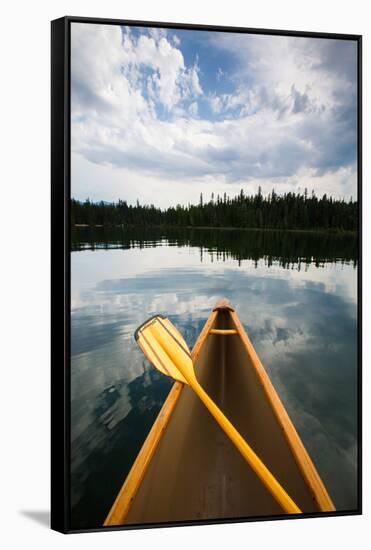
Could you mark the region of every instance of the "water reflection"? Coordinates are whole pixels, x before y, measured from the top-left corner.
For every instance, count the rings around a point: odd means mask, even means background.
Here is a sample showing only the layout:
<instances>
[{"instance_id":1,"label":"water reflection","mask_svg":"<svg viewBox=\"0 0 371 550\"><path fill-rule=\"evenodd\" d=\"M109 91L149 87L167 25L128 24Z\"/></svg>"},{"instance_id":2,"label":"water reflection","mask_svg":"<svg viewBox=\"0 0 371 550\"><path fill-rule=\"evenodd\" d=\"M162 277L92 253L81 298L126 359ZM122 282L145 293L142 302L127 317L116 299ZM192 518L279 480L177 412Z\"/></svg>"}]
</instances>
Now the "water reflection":
<instances>
[{"instance_id":1,"label":"water reflection","mask_svg":"<svg viewBox=\"0 0 371 550\"><path fill-rule=\"evenodd\" d=\"M357 263L357 240L354 235L346 233L332 235L328 233L276 231L197 229L181 228L177 229L143 228L76 228L72 233L72 250L89 250L119 248L123 249L156 247L161 246L175 246L180 247L189 246L198 248L201 263L205 254L209 255L212 260L223 261L230 258L238 260L251 259L257 261L264 258L269 266L276 261L285 268L297 263L298 268L314 263L318 266L326 262L335 261Z\"/></svg>"},{"instance_id":2,"label":"water reflection","mask_svg":"<svg viewBox=\"0 0 371 550\"><path fill-rule=\"evenodd\" d=\"M268 233L251 232L238 244L238 232L188 232L154 235L147 241L142 234L127 236L127 240L109 239L106 230L74 232L74 252L72 256L72 343L71 417L72 437L72 520L75 527L93 527L101 524L170 388L170 381L148 365L134 343L133 332L144 319L155 313L165 313L181 330L191 347L218 297L225 296L232 301L327 486L339 509L353 509L356 502L356 239L348 237L327 237L318 242L318 251L311 235L293 234L287 239L287 234L267 238ZM296 247L296 253L290 252L290 245Z\"/></svg>"}]
</instances>

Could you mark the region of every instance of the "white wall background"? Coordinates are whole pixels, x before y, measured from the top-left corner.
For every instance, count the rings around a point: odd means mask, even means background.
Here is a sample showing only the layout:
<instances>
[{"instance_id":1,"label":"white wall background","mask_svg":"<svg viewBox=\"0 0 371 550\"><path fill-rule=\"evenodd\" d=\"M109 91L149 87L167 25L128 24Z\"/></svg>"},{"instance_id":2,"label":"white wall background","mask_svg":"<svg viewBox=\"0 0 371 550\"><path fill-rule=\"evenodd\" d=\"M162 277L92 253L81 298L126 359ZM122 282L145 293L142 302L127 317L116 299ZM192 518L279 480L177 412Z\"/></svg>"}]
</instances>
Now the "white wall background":
<instances>
[{"instance_id":1,"label":"white wall background","mask_svg":"<svg viewBox=\"0 0 371 550\"><path fill-rule=\"evenodd\" d=\"M158 530L118 532L63 536L49 530L39 519L45 518L49 507L49 247L50 121L50 20L65 15L73 15L300 30L364 34L364 125L370 117L366 99L369 92L369 18L366 1L358 0L333 2L281 0L236 1L188 0L178 2L167 0L120 2L112 0L61 0L30 2L13 0L3 4L0 38L1 62L0 66L1 176L0 228L1 244L1 349L0 404L1 440L0 469L1 547L8 548L36 547L41 548L116 548L120 547L177 548L208 546L215 548L238 547L310 550L329 547L338 549L369 548L371 500L370 471L370 378L369 371L370 348L368 335L370 303L368 283L370 279L369 222L365 214L364 245L364 425L364 516L360 517L271 522ZM364 209L370 219L369 167L367 152L369 145L368 128L365 128L364 158Z\"/></svg>"}]
</instances>

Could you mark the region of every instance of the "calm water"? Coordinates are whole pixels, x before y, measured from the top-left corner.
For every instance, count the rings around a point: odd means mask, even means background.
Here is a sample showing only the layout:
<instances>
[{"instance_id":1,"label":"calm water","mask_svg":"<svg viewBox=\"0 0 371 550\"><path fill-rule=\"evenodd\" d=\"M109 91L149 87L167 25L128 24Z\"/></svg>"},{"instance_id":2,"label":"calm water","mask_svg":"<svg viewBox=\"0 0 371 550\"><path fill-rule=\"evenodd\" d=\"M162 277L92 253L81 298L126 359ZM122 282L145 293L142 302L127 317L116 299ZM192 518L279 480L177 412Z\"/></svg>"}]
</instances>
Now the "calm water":
<instances>
[{"instance_id":1,"label":"calm water","mask_svg":"<svg viewBox=\"0 0 371 550\"><path fill-rule=\"evenodd\" d=\"M72 523L75 528L94 527L101 525L171 386L170 381L149 366L134 342L133 333L138 325L155 313L165 313L180 329L189 345L193 345L213 306L220 297L228 297L233 304L324 481L338 509L349 510L356 507L357 313L357 243L355 238L301 233L214 230L148 231L127 231L98 228L74 230L72 242L71 417Z\"/></svg>"}]
</instances>

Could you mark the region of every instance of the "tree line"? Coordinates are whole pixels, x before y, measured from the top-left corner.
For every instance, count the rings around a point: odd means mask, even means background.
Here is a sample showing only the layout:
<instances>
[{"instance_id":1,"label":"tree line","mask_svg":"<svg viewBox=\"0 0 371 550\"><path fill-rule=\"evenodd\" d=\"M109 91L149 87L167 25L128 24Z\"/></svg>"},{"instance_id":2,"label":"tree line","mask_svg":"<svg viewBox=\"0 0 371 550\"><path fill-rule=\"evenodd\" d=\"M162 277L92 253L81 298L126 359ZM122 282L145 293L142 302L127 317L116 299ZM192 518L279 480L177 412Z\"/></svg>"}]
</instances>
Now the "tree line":
<instances>
[{"instance_id":1,"label":"tree line","mask_svg":"<svg viewBox=\"0 0 371 550\"><path fill-rule=\"evenodd\" d=\"M141 205L138 200L136 205L130 205L124 199L114 203L85 201L71 200L71 225L137 226L202 227L220 227L270 229L326 229L356 231L358 226L358 202L353 200L335 199L325 194L319 199L313 191L309 196L307 190L302 193L289 192L279 196L274 190L264 198L260 187L256 195L246 195L242 189L238 195L230 197L225 193L221 196L212 194L209 201L205 202L202 193L198 205L189 204L185 206L179 205L163 209L150 205Z\"/></svg>"}]
</instances>

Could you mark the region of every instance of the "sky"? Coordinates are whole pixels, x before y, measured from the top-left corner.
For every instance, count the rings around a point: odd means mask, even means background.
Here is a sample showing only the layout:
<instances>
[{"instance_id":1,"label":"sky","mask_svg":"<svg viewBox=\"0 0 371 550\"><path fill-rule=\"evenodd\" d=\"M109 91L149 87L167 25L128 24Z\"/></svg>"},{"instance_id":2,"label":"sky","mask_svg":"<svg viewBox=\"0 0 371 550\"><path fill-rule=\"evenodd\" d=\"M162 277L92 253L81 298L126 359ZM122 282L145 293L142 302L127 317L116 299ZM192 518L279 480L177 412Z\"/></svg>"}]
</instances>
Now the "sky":
<instances>
[{"instance_id":1,"label":"sky","mask_svg":"<svg viewBox=\"0 0 371 550\"><path fill-rule=\"evenodd\" d=\"M350 40L244 34L220 32L72 23L71 38L71 196L80 200L109 201L125 200L129 203L154 204L162 208L178 204L198 203L201 191L205 200L227 193L232 196L242 189L248 194L257 192L259 185L266 196L274 188L277 193L313 191L318 195L327 194L337 198L357 198L357 43Z\"/></svg>"}]
</instances>

